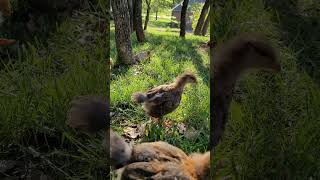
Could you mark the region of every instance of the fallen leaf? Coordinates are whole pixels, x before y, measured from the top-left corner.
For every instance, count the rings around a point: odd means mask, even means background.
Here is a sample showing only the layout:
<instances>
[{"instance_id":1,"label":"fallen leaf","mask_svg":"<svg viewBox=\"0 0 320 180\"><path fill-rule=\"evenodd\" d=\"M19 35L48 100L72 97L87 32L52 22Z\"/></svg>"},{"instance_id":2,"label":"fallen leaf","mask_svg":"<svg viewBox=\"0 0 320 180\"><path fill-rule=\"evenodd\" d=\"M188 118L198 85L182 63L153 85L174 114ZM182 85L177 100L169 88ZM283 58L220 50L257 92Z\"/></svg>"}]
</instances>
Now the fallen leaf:
<instances>
[{"instance_id":1,"label":"fallen leaf","mask_svg":"<svg viewBox=\"0 0 320 180\"><path fill-rule=\"evenodd\" d=\"M143 135L145 131L145 124L141 124L137 125L138 124L134 124L130 126L124 128L125 136L131 139L136 139L143 136Z\"/></svg>"},{"instance_id":2,"label":"fallen leaf","mask_svg":"<svg viewBox=\"0 0 320 180\"><path fill-rule=\"evenodd\" d=\"M174 122L170 120L167 119L163 121L163 126L166 128L172 128L174 124Z\"/></svg>"},{"instance_id":3,"label":"fallen leaf","mask_svg":"<svg viewBox=\"0 0 320 180\"><path fill-rule=\"evenodd\" d=\"M178 125L177 123L177 128L179 133L182 134L184 134L185 133L187 129L185 124L181 123L179 123Z\"/></svg>"}]
</instances>

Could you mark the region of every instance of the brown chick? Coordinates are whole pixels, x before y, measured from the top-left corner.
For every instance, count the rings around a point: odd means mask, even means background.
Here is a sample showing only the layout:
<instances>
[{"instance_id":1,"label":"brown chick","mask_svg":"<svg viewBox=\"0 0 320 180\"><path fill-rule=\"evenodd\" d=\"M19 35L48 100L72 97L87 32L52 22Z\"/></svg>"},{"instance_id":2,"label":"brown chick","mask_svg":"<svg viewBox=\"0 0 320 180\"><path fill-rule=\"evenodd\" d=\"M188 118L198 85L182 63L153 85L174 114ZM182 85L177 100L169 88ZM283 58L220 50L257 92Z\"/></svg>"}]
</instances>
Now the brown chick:
<instances>
[{"instance_id":1,"label":"brown chick","mask_svg":"<svg viewBox=\"0 0 320 180\"><path fill-rule=\"evenodd\" d=\"M213 149L220 141L228 119L229 108L235 84L241 74L251 69L262 69L274 71L280 71L281 69L279 58L279 53L269 42L265 37L259 34L251 33L239 35L224 43L223 43L214 50L211 50L211 56L213 56L213 63L211 63L211 78L210 82L211 86L210 91L211 96L210 104L212 104L211 108L211 127L212 129L210 139L211 149Z\"/></svg>"},{"instance_id":2,"label":"brown chick","mask_svg":"<svg viewBox=\"0 0 320 180\"><path fill-rule=\"evenodd\" d=\"M197 180L205 180L209 179L210 171L210 152L203 154L194 153L189 156L185 154L182 150L165 142L157 142L143 143L132 146L125 142L124 138L112 131L112 129L106 129L106 144L109 145L107 150L110 154L110 164L115 168L122 168L124 169L120 175L122 180L133 179L153 179L157 180L164 179L174 179ZM105 123L104 109L107 109L108 103L105 98L89 96L76 97L72 102L72 106L68 118L68 124L73 127L85 132L94 133L103 128L105 128Z\"/></svg>"},{"instance_id":3,"label":"brown chick","mask_svg":"<svg viewBox=\"0 0 320 180\"><path fill-rule=\"evenodd\" d=\"M203 180L208 180L210 176L210 152L203 154L193 154L189 156L185 154L182 150L165 142L160 141L156 142L143 143L133 146L131 158L130 163L126 165L120 175L122 180L154 179L156 180L161 179L168 179Z\"/></svg>"},{"instance_id":4,"label":"brown chick","mask_svg":"<svg viewBox=\"0 0 320 180\"><path fill-rule=\"evenodd\" d=\"M179 106L184 88L187 83L197 83L197 80L195 75L191 73L188 72L183 74L176 78L176 79L173 83L169 84L161 85L157 87L151 89L144 93L137 92L132 95L132 101L136 103L143 104L144 111L150 116L158 119L163 117L163 116L172 112Z\"/></svg>"}]
</instances>

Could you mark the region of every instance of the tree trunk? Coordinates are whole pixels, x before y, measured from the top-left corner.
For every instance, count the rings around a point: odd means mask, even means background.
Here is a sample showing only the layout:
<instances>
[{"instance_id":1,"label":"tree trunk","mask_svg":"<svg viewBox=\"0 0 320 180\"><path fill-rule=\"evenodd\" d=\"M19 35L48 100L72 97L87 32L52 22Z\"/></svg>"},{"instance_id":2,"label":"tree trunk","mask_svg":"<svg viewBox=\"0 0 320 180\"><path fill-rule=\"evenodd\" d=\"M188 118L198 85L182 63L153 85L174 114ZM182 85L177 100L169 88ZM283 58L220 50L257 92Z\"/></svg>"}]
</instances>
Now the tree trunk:
<instances>
[{"instance_id":1,"label":"tree trunk","mask_svg":"<svg viewBox=\"0 0 320 180\"><path fill-rule=\"evenodd\" d=\"M213 95L215 92L215 84L213 79L214 75L213 69L214 65L214 60L215 62L214 55L214 47L212 46L212 42L215 42L216 39L215 38L213 28L214 28L213 19L214 21L213 13L211 12L209 12L210 20L211 18L210 25L210 39L209 44L210 46L211 44L209 53L210 63L210 113L210 142L209 146L211 153L213 153L215 149L214 150L215 145L214 130L216 127L215 125L217 120L214 114L214 111L216 107L214 104L215 97L213 97Z\"/></svg>"},{"instance_id":2,"label":"tree trunk","mask_svg":"<svg viewBox=\"0 0 320 180\"><path fill-rule=\"evenodd\" d=\"M151 6L150 7L151 0L146 0L147 8L146 18L145 19L144 30L147 30L147 26L149 21L150 12Z\"/></svg>"},{"instance_id":3,"label":"tree trunk","mask_svg":"<svg viewBox=\"0 0 320 180\"><path fill-rule=\"evenodd\" d=\"M156 19L154 20L158 20L158 6L156 9L156 18L155 16Z\"/></svg>"},{"instance_id":4,"label":"tree trunk","mask_svg":"<svg viewBox=\"0 0 320 180\"><path fill-rule=\"evenodd\" d=\"M180 37L184 37L183 38L185 37L186 25L186 17L188 4L189 0L184 0L183 3L181 11L180 26Z\"/></svg>"},{"instance_id":5,"label":"tree trunk","mask_svg":"<svg viewBox=\"0 0 320 180\"><path fill-rule=\"evenodd\" d=\"M117 58L119 63L122 64L131 64L135 63L133 57L131 41L131 37L130 28L130 17L127 1L128 0L112 0L111 3L113 11L114 20L115 26L115 34L117 53Z\"/></svg>"},{"instance_id":6,"label":"tree trunk","mask_svg":"<svg viewBox=\"0 0 320 180\"><path fill-rule=\"evenodd\" d=\"M202 36L205 36L206 35L210 20L210 16L209 14L206 18L205 22L202 29Z\"/></svg>"},{"instance_id":7,"label":"tree trunk","mask_svg":"<svg viewBox=\"0 0 320 180\"><path fill-rule=\"evenodd\" d=\"M142 23L142 0L135 0L134 5L134 27L135 25L134 29L135 29L138 42L143 42L145 39Z\"/></svg>"},{"instance_id":8,"label":"tree trunk","mask_svg":"<svg viewBox=\"0 0 320 180\"><path fill-rule=\"evenodd\" d=\"M135 0L127 0L128 4L128 6L130 17L130 30L132 34L134 31L134 23L133 25L134 21L133 6L133 1Z\"/></svg>"},{"instance_id":9,"label":"tree trunk","mask_svg":"<svg viewBox=\"0 0 320 180\"><path fill-rule=\"evenodd\" d=\"M210 5L210 2L213 0L206 0L204 5L201 11L201 13L196 26L194 33L196 35L200 35L204 25L206 16Z\"/></svg>"}]
</instances>

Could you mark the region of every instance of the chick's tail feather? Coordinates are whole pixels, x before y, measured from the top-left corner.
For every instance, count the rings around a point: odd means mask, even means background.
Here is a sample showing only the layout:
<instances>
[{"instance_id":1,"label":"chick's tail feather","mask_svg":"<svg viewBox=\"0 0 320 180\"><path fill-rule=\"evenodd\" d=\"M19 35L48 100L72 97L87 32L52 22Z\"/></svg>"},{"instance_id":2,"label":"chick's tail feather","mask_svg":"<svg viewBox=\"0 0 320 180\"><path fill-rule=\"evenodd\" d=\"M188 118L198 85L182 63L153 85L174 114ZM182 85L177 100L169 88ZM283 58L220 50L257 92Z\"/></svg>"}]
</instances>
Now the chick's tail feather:
<instances>
[{"instance_id":1,"label":"chick's tail feather","mask_svg":"<svg viewBox=\"0 0 320 180\"><path fill-rule=\"evenodd\" d=\"M107 111L108 107L107 99L106 97L86 96L81 96L74 98L71 103L71 107L68 113L67 124L69 126L75 129L77 129L88 134L92 135L102 129L106 129L108 126L108 113Z\"/></svg>"},{"instance_id":2,"label":"chick's tail feather","mask_svg":"<svg viewBox=\"0 0 320 180\"><path fill-rule=\"evenodd\" d=\"M139 92L138 93L134 93L131 98L132 98L132 101L136 103L140 103L138 104L145 102L147 100L147 96Z\"/></svg>"}]
</instances>

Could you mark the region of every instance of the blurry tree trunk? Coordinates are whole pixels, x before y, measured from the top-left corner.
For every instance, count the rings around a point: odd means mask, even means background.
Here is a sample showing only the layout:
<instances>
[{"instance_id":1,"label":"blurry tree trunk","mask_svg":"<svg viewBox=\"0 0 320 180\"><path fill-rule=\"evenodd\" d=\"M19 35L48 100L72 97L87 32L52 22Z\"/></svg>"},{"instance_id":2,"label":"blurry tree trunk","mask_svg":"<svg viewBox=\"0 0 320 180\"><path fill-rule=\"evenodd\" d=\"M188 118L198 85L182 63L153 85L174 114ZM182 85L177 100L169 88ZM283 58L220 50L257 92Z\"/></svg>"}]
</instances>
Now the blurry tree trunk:
<instances>
[{"instance_id":1,"label":"blurry tree trunk","mask_svg":"<svg viewBox=\"0 0 320 180\"><path fill-rule=\"evenodd\" d=\"M215 139L214 138L214 134L213 130L215 127L215 126L217 119L216 114L214 114L216 106L214 103L215 98L213 96L216 90L214 84L214 78L213 80L214 74L213 70L214 64L214 60L215 62L214 55L214 48L212 45L212 43L216 41L214 34L213 27L214 29L214 23L213 25L214 17L212 11L208 13L211 20L210 23L210 39L208 45L209 43L210 52L209 50L210 66L210 113L210 129L211 127L210 134L210 148L211 152L213 152L215 151L214 146L215 148L214 143Z\"/></svg>"},{"instance_id":2,"label":"blurry tree trunk","mask_svg":"<svg viewBox=\"0 0 320 180\"><path fill-rule=\"evenodd\" d=\"M207 16L202 29L202 36L205 36L206 35L210 20L210 15Z\"/></svg>"},{"instance_id":3,"label":"blurry tree trunk","mask_svg":"<svg viewBox=\"0 0 320 180\"><path fill-rule=\"evenodd\" d=\"M149 21L150 12L151 6L151 0L145 0L145 1L147 5L147 11L145 20L144 29L145 30L147 30L147 26Z\"/></svg>"},{"instance_id":4,"label":"blurry tree trunk","mask_svg":"<svg viewBox=\"0 0 320 180\"><path fill-rule=\"evenodd\" d=\"M156 9L156 15L155 20L158 20L158 6Z\"/></svg>"},{"instance_id":5,"label":"blurry tree trunk","mask_svg":"<svg viewBox=\"0 0 320 180\"><path fill-rule=\"evenodd\" d=\"M206 0L204 5L201 11L201 13L196 26L194 33L196 35L200 35L204 25L206 16L210 5L210 2L213 0Z\"/></svg>"},{"instance_id":6,"label":"blurry tree trunk","mask_svg":"<svg viewBox=\"0 0 320 180\"><path fill-rule=\"evenodd\" d=\"M133 25L134 21L133 6L133 1L135 0L127 0L128 4L128 6L130 17L130 29L132 34L134 31L134 23Z\"/></svg>"},{"instance_id":7,"label":"blurry tree trunk","mask_svg":"<svg viewBox=\"0 0 320 180\"><path fill-rule=\"evenodd\" d=\"M180 26L180 37L184 37L183 38L185 37L186 25L186 17L188 4L189 0L184 0L183 3L181 11Z\"/></svg>"},{"instance_id":8,"label":"blurry tree trunk","mask_svg":"<svg viewBox=\"0 0 320 180\"><path fill-rule=\"evenodd\" d=\"M135 0L134 5L134 26L135 26L134 28L136 32L137 39L139 42L143 42L145 39L142 23L142 0Z\"/></svg>"},{"instance_id":9,"label":"blurry tree trunk","mask_svg":"<svg viewBox=\"0 0 320 180\"><path fill-rule=\"evenodd\" d=\"M113 11L114 20L115 26L115 34L117 53L117 58L120 64L131 64L135 63L133 57L131 41L130 24L130 17L127 0L112 0L111 3Z\"/></svg>"}]
</instances>

